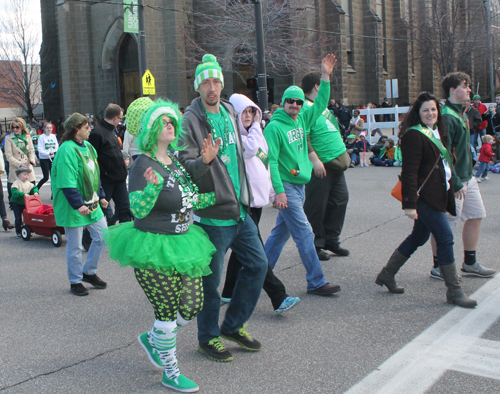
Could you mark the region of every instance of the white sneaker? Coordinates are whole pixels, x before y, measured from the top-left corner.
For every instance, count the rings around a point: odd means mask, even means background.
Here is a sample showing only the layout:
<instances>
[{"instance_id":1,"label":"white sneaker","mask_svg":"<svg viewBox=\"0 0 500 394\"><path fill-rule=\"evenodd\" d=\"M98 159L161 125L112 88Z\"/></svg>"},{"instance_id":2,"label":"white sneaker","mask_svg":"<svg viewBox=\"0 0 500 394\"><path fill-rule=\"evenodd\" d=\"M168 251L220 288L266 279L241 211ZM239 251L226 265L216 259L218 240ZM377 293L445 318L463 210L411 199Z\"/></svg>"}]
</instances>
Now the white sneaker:
<instances>
[{"instance_id":1,"label":"white sneaker","mask_svg":"<svg viewBox=\"0 0 500 394\"><path fill-rule=\"evenodd\" d=\"M487 177L483 177L479 178L482 180L480 181L486 181L490 179L486 176Z\"/></svg>"},{"instance_id":2,"label":"white sneaker","mask_svg":"<svg viewBox=\"0 0 500 394\"><path fill-rule=\"evenodd\" d=\"M434 267L431 269L430 276L430 277L436 279L444 281L444 279L441 274L440 269L439 267Z\"/></svg>"},{"instance_id":3,"label":"white sneaker","mask_svg":"<svg viewBox=\"0 0 500 394\"><path fill-rule=\"evenodd\" d=\"M477 183L481 183L482 182L480 178L476 178Z\"/></svg>"}]
</instances>

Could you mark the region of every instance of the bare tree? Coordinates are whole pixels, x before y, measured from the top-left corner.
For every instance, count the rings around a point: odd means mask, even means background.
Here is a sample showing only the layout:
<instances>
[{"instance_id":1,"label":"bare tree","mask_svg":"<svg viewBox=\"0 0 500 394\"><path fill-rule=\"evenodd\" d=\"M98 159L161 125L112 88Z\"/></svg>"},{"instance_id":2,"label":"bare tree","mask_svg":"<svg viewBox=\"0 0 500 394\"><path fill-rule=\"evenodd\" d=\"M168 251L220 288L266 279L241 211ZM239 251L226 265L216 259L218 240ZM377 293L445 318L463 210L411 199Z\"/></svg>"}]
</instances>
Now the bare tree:
<instances>
[{"instance_id":1,"label":"bare tree","mask_svg":"<svg viewBox=\"0 0 500 394\"><path fill-rule=\"evenodd\" d=\"M2 38L0 42L0 100L11 103L22 107L28 118L32 119L34 109L40 104L41 98L40 69L39 61L40 35L33 27L27 16L30 12L28 0L9 0L7 11L0 16L0 33Z\"/></svg>"},{"instance_id":2,"label":"bare tree","mask_svg":"<svg viewBox=\"0 0 500 394\"><path fill-rule=\"evenodd\" d=\"M463 65L469 63L474 57L474 53L481 53L488 48L488 44L483 3L482 1L472 0L427 0L423 1L406 1L406 16L403 20L403 28L407 30L409 39L416 43L414 57L428 59L434 61L442 76L459 69L463 69Z\"/></svg>"},{"instance_id":3,"label":"bare tree","mask_svg":"<svg viewBox=\"0 0 500 394\"><path fill-rule=\"evenodd\" d=\"M184 32L186 41L186 52L182 54L194 64L198 62L202 55L208 52L212 52L216 55L221 66L227 70L235 70L238 66L257 65L254 6L250 1L204 0L198 8L195 1L189 17L193 30ZM263 0L262 6L267 69L277 75L288 75L305 73L311 70L311 65L315 66L321 59L318 49L325 45L325 39L316 34L311 34L310 28L315 22L309 9L315 3L308 0L298 2L291 0ZM294 5L300 3L300 9Z\"/></svg>"}]
</instances>

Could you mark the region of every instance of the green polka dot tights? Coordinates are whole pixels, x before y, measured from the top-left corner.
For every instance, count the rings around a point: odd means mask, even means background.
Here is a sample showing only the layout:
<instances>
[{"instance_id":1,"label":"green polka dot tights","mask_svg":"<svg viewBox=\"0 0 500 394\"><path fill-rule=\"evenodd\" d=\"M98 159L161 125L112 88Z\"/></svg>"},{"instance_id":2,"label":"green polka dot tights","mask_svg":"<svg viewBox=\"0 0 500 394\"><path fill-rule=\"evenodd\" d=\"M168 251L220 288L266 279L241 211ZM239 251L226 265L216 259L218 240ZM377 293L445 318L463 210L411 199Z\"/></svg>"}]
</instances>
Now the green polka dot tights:
<instances>
[{"instance_id":1,"label":"green polka dot tights","mask_svg":"<svg viewBox=\"0 0 500 394\"><path fill-rule=\"evenodd\" d=\"M187 275L181 275L176 271L170 276L162 274L155 270L148 270L134 269L136 278L154 309L156 319L163 321L175 321L177 317L177 310L185 320L191 320L202 310L203 304L203 287L201 278L192 278Z\"/></svg>"}]
</instances>

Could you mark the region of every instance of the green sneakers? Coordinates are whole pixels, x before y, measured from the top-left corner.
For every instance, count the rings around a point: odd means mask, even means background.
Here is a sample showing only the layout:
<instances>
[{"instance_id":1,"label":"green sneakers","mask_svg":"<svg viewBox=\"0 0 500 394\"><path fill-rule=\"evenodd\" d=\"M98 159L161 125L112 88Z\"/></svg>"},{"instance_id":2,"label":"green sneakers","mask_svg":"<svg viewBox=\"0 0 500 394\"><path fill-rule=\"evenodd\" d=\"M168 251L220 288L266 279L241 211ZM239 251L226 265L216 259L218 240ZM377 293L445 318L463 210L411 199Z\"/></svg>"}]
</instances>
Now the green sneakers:
<instances>
[{"instance_id":1,"label":"green sneakers","mask_svg":"<svg viewBox=\"0 0 500 394\"><path fill-rule=\"evenodd\" d=\"M157 351L150 343L148 339L148 336L149 332L144 332L144 333L138 336L138 340L142 347L143 347L147 354L149 359L154 366L158 368L164 368L161 360Z\"/></svg>"},{"instance_id":2,"label":"green sneakers","mask_svg":"<svg viewBox=\"0 0 500 394\"><path fill-rule=\"evenodd\" d=\"M181 374L177 378L171 379L168 378L165 373L163 373L162 382L164 386L180 392L190 393L199 391L199 386L195 383Z\"/></svg>"},{"instance_id":3,"label":"green sneakers","mask_svg":"<svg viewBox=\"0 0 500 394\"><path fill-rule=\"evenodd\" d=\"M234 360L231 353L226 349L221 340L219 336L218 338L214 338L207 343L199 343L198 350L201 353L205 355L210 359L214 361L222 362L226 362Z\"/></svg>"},{"instance_id":4,"label":"green sneakers","mask_svg":"<svg viewBox=\"0 0 500 394\"><path fill-rule=\"evenodd\" d=\"M261 344L257 340L253 339L251 335L247 332L245 328L247 324L245 323L242 328L240 328L237 332L230 334L221 332L221 336L226 339L236 342L239 346L247 350L252 351L257 351L261 349Z\"/></svg>"}]
</instances>

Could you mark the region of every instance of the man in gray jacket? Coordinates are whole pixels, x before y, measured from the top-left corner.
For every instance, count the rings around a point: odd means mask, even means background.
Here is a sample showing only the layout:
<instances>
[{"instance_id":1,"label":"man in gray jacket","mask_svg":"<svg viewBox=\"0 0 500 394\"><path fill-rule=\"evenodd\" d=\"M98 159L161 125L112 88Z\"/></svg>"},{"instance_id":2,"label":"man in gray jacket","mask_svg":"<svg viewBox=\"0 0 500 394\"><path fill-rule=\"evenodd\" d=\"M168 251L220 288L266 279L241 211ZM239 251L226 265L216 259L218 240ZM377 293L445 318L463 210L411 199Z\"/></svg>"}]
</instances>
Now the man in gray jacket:
<instances>
[{"instance_id":1,"label":"man in gray jacket","mask_svg":"<svg viewBox=\"0 0 500 394\"><path fill-rule=\"evenodd\" d=\"M200 95L186 110L183 119L184 134L181 138L181 145L186 148L179 151L179 158L199 188L200 193L215 192L216 204L204 210L194 211L194 223L204 229L217 250L213 256L210 266L212 274L203 278L204 302L203 310L198 314L198 350L214 361L231 361L233 357L223 344L220 337L233 341L248 351L258 351L261 347L260 343L252 338L245 328L246 323L250 318L260 295L268 264L262 244L258 237L257 228L247 212L252 199L250 187L245 168L241 138L238 132L237 117L232 105L220 98L224 83L222 71L214 56L207 53L196 70L194 86ZM220 296L218 290L222 273L225 255L230 247L244 267L239 271L237 282L222 325L219 328ZM204 142L218 141L214 145L219 148L218 154L211 163L204 164L201 154Z\"/></svg>"}]
</instances>

